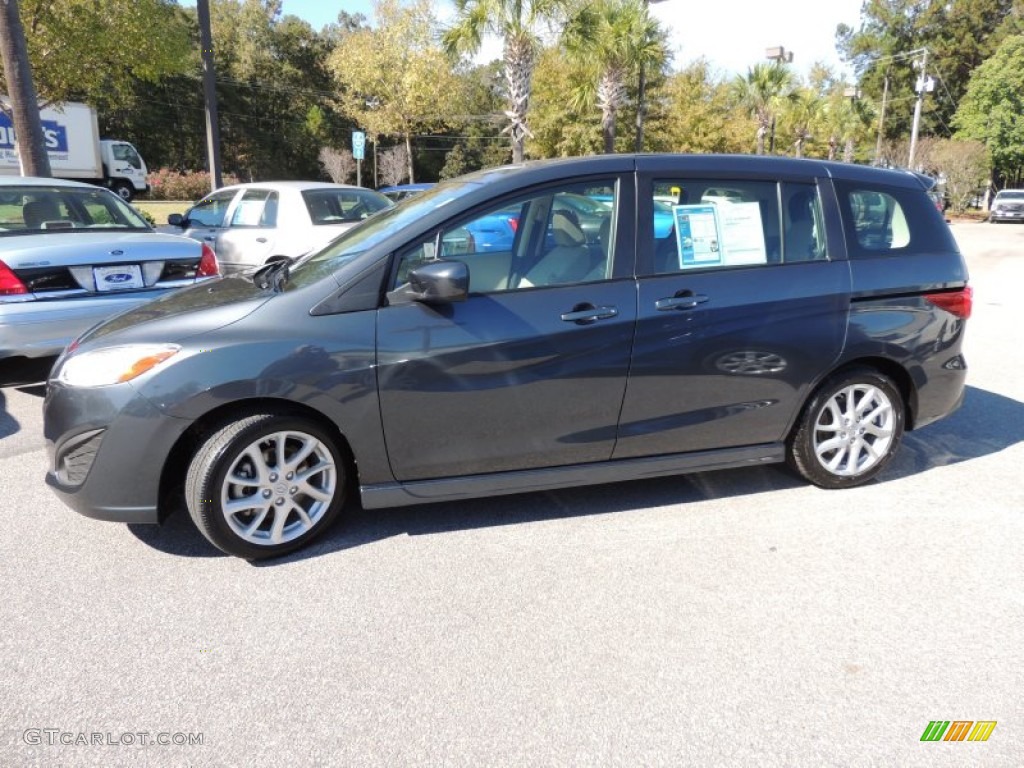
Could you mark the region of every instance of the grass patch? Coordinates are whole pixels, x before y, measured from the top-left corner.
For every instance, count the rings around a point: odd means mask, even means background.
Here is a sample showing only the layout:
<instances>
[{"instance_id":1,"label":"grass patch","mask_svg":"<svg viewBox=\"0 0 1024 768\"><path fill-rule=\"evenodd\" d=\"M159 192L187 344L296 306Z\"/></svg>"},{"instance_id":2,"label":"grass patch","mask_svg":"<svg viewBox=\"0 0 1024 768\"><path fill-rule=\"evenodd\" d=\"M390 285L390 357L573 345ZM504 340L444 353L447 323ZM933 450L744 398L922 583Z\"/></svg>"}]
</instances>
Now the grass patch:
<instances>
[{"instance_id":1,"label":"grass patch","mask_svg":"<svg viewBox=\"0 0 1024 768\"><path fill-rule=\"evenodd\" d=\"M159 227L167 224L167 218L170 214L175 213L184 214L194 203L190 201L161 201L141 200L137 199L131 204L136 208L151 215Z\"/></svg>"}]
</instances>

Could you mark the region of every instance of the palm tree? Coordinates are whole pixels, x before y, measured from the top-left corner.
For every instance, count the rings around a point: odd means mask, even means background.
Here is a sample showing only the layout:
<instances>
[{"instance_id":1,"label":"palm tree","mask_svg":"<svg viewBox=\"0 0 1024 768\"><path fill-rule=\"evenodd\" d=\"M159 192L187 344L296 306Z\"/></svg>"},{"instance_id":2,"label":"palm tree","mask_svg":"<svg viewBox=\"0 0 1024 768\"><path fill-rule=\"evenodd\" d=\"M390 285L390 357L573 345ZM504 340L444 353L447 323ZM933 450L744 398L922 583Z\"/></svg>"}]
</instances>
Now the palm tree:
<instances>
[{"instance_id":1,"label":"palm tree","mask_svg":"<svg viewBox=\"0 0 1024 768\"><path fill-rule=\"evenodd\" d=\"M504 130L511 136L514 163L523 162L525 137L532 136L527 125L527 114L536 54L539 43L536 31L537 24L553 20L556 14L567 5L566 0L455 0L456 22L444 34L443 43L450 54L474 54L479 50L483 36L490 32L503 39L504 76L508 87L509 108L506 112L511 124Z\"/></svg>"},{"instance_id":2,"label":"palm tree","mask_svg":"<svg viewBox=\"0 0 1024 768\"><path fill-rule=\"evenodd\" d=\"M823 106L821 98L810 88L803 88L793 93L788 102L787 118L792 129L794 140L795 157L800 158L804 157L804 144L812 135L812 129L822 116Z\"/></svg>"},{"instance_id":3,"label":"palm tree","mask_svg":"<svg viewBox=\"0 0 1024 768\"><path fill-rule=\"evenodd\" d=\"M779 62L768 64L760 63L749 69L746 76L737 76L733 83L733 93L739 104L750 112L757 122L757 154L764 154L765 137L771 128L781 101L789 95L793 80L791 72Z\"/></svg>"},{"instance_id":4,"label":"palm tree","mask_svg":"<svg viewBox=\"0 0 1024 768\"><path fill-rule=\"evenodd\" d=\"M611 154L614 150L617 112L626 100L628 78L642 66L649 67L661 66L666 57L663 34L657 21L650 16L646 2L642 0L599 0L595 3L582 5L566 27L564 43L569 55L578 62L591 64L596 71L596 91L589 88L577 92L574 97L577 107L595 105L601 110L604 151Z\"/></svg>"}]
</instances>

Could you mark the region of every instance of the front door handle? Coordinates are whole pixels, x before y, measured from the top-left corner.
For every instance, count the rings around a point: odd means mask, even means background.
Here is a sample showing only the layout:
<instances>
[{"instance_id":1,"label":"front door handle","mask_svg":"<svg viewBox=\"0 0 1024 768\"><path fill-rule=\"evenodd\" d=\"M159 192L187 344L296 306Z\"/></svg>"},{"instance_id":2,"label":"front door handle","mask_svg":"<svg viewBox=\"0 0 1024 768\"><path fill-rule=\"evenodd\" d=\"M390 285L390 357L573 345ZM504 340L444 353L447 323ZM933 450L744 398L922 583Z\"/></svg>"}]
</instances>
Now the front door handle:
<instances>
[{"instance_id":1,"label":"front door handle","mask_svg":"<svg viewBox=\"0 0 1024 768\"><path fill-rule=\"evenodd\" d=\"M256 237L256 242L263 244L267 243L267 238L263 237Z\"/></svg>"},{"instance_id":2,"label":"front door handle","mask_svg":"<svg viewBox=\"0 0 1024 768\"><path fill-rule=\"evenodd\" d=\"M618 313L617 308L608 306L596 307L592 305L579 305L569 312L561 314L561 320L567 322L573 322L579 324L588 324L596 321L615 317Z\"/></svg>"},{"instance_id":3,"label":"front door handle","mask_svg":"<svg viewBox=\"0 0 1024 768\"><path fill-rule=\"evenodd\" d=\"M708 296L699 294L694 294L689 291L684 291L672 297L660 299L656 301L655 306L658 311L664 311L690 309L694 308L700 304L708 301Z\"/></svg>"}]
</instances>

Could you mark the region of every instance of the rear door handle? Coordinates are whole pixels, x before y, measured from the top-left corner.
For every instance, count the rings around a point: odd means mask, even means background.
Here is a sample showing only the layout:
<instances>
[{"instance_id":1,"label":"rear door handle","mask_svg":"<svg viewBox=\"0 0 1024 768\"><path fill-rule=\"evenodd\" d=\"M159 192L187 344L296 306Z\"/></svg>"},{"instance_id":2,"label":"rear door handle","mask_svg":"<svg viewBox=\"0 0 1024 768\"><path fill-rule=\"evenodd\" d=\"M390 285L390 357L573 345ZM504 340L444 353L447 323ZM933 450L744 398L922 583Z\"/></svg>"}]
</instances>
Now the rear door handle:
<instances>
[{"instance_id":1,"label":"rear door handle","mask_svg":"<svg viewBox=\"0 0 1024 768\"><path fill-rule=\"evenodd\" d=\"M617 308L608 306L596 307L590 306L588 307L579 307L570 312L561 314L561 320L567 322L574 322L578 324L587 324L599 320L612 318L618 315Z\"/></svg>"},{"instance_id":2,"label":"rear door handle","mask_svg":"<svg viewBox=\"0 0 1024 768\"><path fill-rule=\"evenodd\" d=\"M664 298L656 301L655 306L658 311L664 311L690 309L708 301L708 296L686 292L684 295L680 295L668 298Z\"/></svg>"}]
</instances>

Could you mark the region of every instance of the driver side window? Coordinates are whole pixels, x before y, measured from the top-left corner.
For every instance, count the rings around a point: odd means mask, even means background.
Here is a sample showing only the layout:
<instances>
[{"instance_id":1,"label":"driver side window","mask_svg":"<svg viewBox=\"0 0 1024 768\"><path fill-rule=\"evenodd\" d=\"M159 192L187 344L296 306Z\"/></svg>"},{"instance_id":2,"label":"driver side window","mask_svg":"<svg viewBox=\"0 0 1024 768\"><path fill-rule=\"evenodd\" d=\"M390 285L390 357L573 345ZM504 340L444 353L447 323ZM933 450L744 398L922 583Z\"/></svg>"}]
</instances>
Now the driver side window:
<instances>
[{"instance_id":1,"label":"driver side window","mask_svg":"<svg viewBox=\"0 0 1024 768\"><path fill-rule=\"evenodd\" d=\"M460 260L468 266L470 275L470 293L488 293L582 283L605 279L611 273L616 195L615 180L581 182L547 189L527 197L499 203L471 217L454 221L443 231L439 253L433 237L414 245L399 256L396 286L406 282L410 271L420 264L435 259Z\"/></svg>"}]
</instances>

